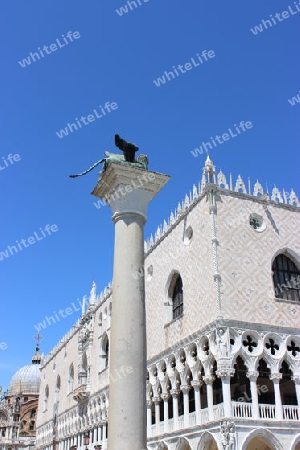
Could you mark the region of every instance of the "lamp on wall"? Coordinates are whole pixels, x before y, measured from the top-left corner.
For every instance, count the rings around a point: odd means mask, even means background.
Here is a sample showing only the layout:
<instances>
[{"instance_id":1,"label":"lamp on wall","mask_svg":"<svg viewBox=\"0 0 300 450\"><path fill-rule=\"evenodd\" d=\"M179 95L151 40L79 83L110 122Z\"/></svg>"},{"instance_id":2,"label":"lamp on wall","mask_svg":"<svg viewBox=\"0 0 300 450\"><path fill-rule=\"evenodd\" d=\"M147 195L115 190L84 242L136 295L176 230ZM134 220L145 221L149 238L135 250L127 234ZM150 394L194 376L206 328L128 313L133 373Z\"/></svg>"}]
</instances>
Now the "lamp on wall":
<instances>
[{"instance_id":1,"label":"lamp on wall","mask_svg":"<svg viewBox=\"0 0 300 450\"><path fill-rule=\"evenodd\" d=\"M90 437L89 432L85 432L84 435L84 445L86 446L86 450L88 450L89 440L90 442Z\"/></svg>"}]
</instances>

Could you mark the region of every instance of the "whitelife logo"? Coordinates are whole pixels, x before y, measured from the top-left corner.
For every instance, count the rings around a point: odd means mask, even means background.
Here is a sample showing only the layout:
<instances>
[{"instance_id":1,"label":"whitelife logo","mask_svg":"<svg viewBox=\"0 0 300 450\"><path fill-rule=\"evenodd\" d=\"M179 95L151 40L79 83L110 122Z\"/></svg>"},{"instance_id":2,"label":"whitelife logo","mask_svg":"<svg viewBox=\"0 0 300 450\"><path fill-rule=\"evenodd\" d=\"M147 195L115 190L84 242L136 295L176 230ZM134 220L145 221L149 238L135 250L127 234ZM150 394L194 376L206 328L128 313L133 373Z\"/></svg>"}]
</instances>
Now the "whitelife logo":
<instances>
[{"instance_id":1,"label":"whitelife logo","mask_svg":"<svg viewBox=\"0 0 300 450\"><path fill-rule=\"evenodd\" d=\"M184 66L180 64L177 67L173 66L174 71L177 77L180 76L180 73L184 74L185 73L190 70L194 67L198 67L199 66L210 59L215 57L215 53L211 50L207 52L206 50L203 50L200 57L199 53L197 53L197 58L199 62L195 61L195 59L194 58L190 58L192 64L189 62L185 63ZM163 75L155 80L153 80L153 83L158 87L175 78L173 71L168 72L166 70ZM169 77L172 76L172 78ZM180 72L177 71L179 70Z\"/></svg>"},{"instance_id":2,"label":"whitelife logo","mask_svg":"<svg viewBox=\"0 0 300 450\"><path fill-rule=\"evenodd\" d=\"M80 38L81 37L79 32L77 31L73 32L69 31L66 37L62 35L63 40L65 44L60 42L60 41L57 37L56 41L57 45L52 43L49 47L45 45L42 50L38 46L39 53L34 53L30 52L29 56L21 61L18 62L23 69L27 66L31 65L31 59L33 63L37 61L35 60L40 60L40 54L43 58L45 57L44 53L49 54L58 50L58 48L62 48L69 44L68 40L66 39L68 38L70 42L73 42L73 38L76 40Z\"/></svg>"},{"instance_id":3,"label":"whitelife logo","mask_svg":"<svg viewBox=\"0 0 300 450\"><path fill-rule=\"evenodd\" d=\"M90 123L95 121L95 115L97 119L102 118L102 115L106 115L104 108L106 109L109 114L111 110L115 110L119 108L116 102L106 102L103 109L102 105L98 105L102 113L103 114L98 114L96 109L92 110L94 114L90 114L87 116L82 116L79 120L76 116L75 120L77 121L77 125L74 123L68 123L66 127L58 132L56 132L56 134L60 139L64 137L69 135L69 131L72 133L82 127L80 120L84 125L88 125Z\"/></svg>"},{"instance_id":4,"label":"whitelife logo","mask_svg":"<svg viewBox=\"0 0 300 450\"><path fill-rule=\"evenodd\" d=\"M8 246L6 250L0 252L0 261L9 257L9 256L19 252L23 250L23 248L27 248L37 242L48 236L50 236L52 232L54 233L58 231L58 228L56 224L51 225L51 227L49 224L44 227L44 231L40 226L40 232L41 236L36 232L33 233L34 237L32 236L28 238L26 243L26 239L21 239L20 242L16 239L16 244L18 248L14 245L12 246Z\"/></svg>"},{"instance_id":5,"label":"whitelife logo","mask_svg":"<svg viewBox=\"0 0 300 450\"><path fill-rule=\"evenodd\" d=\"M291 98L293 99L288 99L288 101L293 107L295 104L299 104L300 102L300 94L297 94L298 95ZM300 93L300 91L298 92Z\"/></svg>"},{"instance_id":6,"label":"whitelife logo","mask_svg":"<svg viewBox=\"0 0 300 450\"><path fill-rule=\"evenodd\" d=\"M0 171L3 170L11 165L13 165L15 161L16 162L17 162L21 160L21 158L19 154L13 154L15 155L10 154L5 158L6 157L2 157L3 162L4 166L0 165Z\"/></svg>"},{"instance_id":7,"label":"whitelife logo","mask_svg":"<svg viewBox=\"0 0 300 450\"><path fill-rule=\"evenodd\" d=\"M226 141L237 136L241 133L240 129L244 132L248 130L246 129L251 129L253 126L252 122L248 121L247 122L241 121L239 125L234 124L235 129L237 133L238 134L234 134L230 127L228 130L229 133L223 133L222 136L217 135L213 138L214 137L210 137L215 148L218 144L222 144ZM192 155L196 158L199 154L203 154L203 148L207 153L207 148L208 146L211 151L213 147L210 142L202 142L202 145L198 148L193 149L195 150L191 150Z\"/></svg>"},{"instance_id":8,"label":"whitelife logo","mask_svg":"<svg viewBox=\"0 0 300 450\"><path fill-rule=\"evenodd\" d=\"M296 3L295 1L294 3L296 10L293 10L291 6L287 7L289 11L284 11L280 13L276 13L274 18L272 14L271 16L270 14L271 20L262 20L261 24L258 25L253 28L255 29L251 28L250 31L255 35L256 35L263 32L264 30L269 28L278 23L283 21L283 20L288 18L292 15L294 15L300 12L300 2ZM275 19L275 17L277 19L277 23Z\"/></svg>"}]
</instances>

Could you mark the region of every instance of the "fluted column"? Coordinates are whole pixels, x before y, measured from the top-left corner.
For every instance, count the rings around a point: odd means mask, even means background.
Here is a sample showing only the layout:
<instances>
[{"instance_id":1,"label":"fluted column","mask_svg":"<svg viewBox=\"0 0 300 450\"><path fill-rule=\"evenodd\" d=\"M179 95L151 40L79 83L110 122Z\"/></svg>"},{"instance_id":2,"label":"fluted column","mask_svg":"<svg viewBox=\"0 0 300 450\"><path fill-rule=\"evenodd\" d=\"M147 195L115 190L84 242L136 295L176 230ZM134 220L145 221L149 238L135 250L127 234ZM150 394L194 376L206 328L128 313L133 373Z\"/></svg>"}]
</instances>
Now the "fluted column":
<instances>
[{"instance_id":1,"label":"fluted column","mask_svg":"<svg viewBox=\"0 0 300 450\"><path fill-rule=\"evenodd\" d=\"M190 382L193 387L194 391L195 403L196 421L197 424L200 424L201 418L201 401L200 390L202 382L194 380Z\"/></svg>"},{"instance_id":2,"label":"fluted column","mask_svg":"<svg viewBox=\"0 0 300 450\"><path fill-rule=\"evenodd\" d=\"M170 397L170 394L168 393L164 393L166 394L161 394L161 396L164 402L164 431L165 433L168 432L168 426L169 408L168 401Z\"/></svg>"},{"instance_id":3,"label":"fluted column","mask_svg":"<svg viewBox=\"0 0 300 450\"><path fill-rule=\"evenodd\" d=\"M178 399L180 394L180 390L178 389L172 389L170 392L172 396L173 402L173 414L174 426L174 430L177 430L178 428Z\"/></svg>"},{"instance_id":4,"label":"fluted column","mask_svg":"<svg viewBox=\"0 0 300 450\"><path fill-rule=\"evenodd\" d=\"M184 426L186 429L189 425L189 392L191 388L191 387L187 385L180 386L180 388L183 393L184 407Z\"/></svg>"},{"instance_id":5,"label":"fluted column","mask_svg":"<svg viewBox=\"0 0 300 450\"><path fill-rule=\"evenodd\" d=\"M213 407L213 386L214 376L212 375L207 376L203 377L204 382L206 383L207 389L207 403L208 407L209 419L210 421L214 420Z\"/></svg>"},{"instance_id":6,"label":"fluted column","mask_svg":"<svg viewBox=\"0 0 300 450\"><path fill-rule=\"evenodd\" d=\"M283 420L283 411L281 398L279 382L282 377L282 373L274 373L270 375L270 380L272 380L274 387L275 399L275 403L276 419L279 420Z\"/></svg>"},{"instance_id":7,"label":"fluted column","mask_svg":"<svg viewBox=\"0 0 300 450\"><path fill-rule=\"evenodd\" d=\"M259 408L258 397L257 384L258 372L256 371L254 372L249 372L246 374L250 381L250 385L252 404L252 416L255 420L259 418Z\"/></svg>"},{"instance_id":8,"label":"fluted column","mask_svg":"<svg viewBox=\"0 0 300 450\"><path fill-rule=\"evenodd\" d=\"M113 214L112 219L115 225L114 259L113 278L113 310L110 333L110 359L109 363L110 379L122 371L122 367L131 366L132 370L126 377L125 387L123 376L110 383L108 443L108 450L138 450L145 449L147 445L146 404L145 386L146 374L146 323L145 300L144 257L144 225L146 221L146 212L148 204L166 183L170 177L126 164L111 163L101 175L92 194L101 199L107 201Z\"/></svg>"}]
</instances>

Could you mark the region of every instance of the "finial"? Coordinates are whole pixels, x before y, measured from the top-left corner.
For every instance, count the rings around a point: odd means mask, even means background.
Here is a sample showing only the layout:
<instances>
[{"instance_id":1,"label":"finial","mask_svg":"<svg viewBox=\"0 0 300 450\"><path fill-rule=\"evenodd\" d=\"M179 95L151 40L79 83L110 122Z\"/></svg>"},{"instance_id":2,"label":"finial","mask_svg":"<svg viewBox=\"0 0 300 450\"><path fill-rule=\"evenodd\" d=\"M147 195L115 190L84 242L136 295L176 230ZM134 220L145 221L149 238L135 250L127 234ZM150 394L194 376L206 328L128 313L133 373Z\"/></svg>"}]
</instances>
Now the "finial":
<instances>
[{"instance_id":1,"label":"finial","mask_svg":"<svg viewBox=\"0 0 300 450\"><path fill-rule=\"evenodd\" d=\"M92 283L92 287L90 292L89 303L89 307L94 306L96 303L96 284L94 280Z\"/></svg>"},{"instance_id":2,"label":"finial","mask_svg":"<svg viewBox=\"0 0 300 450\"><path fill-rule=\"evenodd\" d=\"M36 351L32 358L32 364L40 364L42 359L41 355L39 353L40 345L39 347L40 342L43 338L39 330L37 336L34 336L34 338L36 342Z\"/></svg>"},{"instance_id":3,"label":"finial","mask_svg":"<svg viewBox=\"0 0 300 450\"><path fill-rule=\"evenodd\" d=\"M34 335L34 337L36 344L36 352L38 352L40 348L40 342L43 338L39 330L38 333L35 337Z\"/></svg>"}]
</instances>

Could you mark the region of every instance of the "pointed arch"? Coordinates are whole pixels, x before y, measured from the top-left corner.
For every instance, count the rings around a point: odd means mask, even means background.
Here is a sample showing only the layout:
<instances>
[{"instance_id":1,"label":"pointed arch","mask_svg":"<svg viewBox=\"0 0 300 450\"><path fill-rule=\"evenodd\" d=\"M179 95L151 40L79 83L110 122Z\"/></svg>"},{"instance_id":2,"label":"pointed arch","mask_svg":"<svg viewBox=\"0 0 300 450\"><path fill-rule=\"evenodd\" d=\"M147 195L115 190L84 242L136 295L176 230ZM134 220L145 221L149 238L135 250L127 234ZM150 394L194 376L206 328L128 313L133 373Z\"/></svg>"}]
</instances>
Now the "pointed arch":
<instances>
[{"instance_id":1,"label":"pointed arch","mask_svg":"<svg viewBox=\"0 0 300 450\"><path fill-rule=\"evenodd\" d=\"M257 386L264 386L264 390L261 390L260 394L258 397L258 404L270 404L275 405L275 398L274 385L270 378L271 370L268 364L263 357L258 361L257 366L258 375L257 382Z\"/></svg>"},{"instance_id":2,"label":"pointed arch","mask_svg":"<svg viewBox=\"0 0 300 450\"><path fill-rule=\"evenodd\" d=\"M252 431L248 434L242 443L241 450L249 450L248 447L250 443L256 439L257 439L258 442L261 442L268 446L270 446L270 450L283 450L283 449L282 445L274 435L266 428L260 428Z\"/></svg>"},{"instance_id":3,"label":"pointed arch","mask_svg":"<svg viewBox=\"0 0 300 450\"><path fill-rule=\"evenodd\" d=\"M100 341L99 356L99 369L100 371L104 370L108 367L109 363L109 339L107 333L105 332L102 337Z\"/></svg>"},{"instance_id":4,"label":"pointed arch","mask_svg":"<svg viewBox=\"0 0 300 450\"><path fill-rule=\"evenodd\" d=\"M175 446L175 450L191 450L191 448L189 444L189 443L186 438L180 438L177 443L176 448Z\"/></svg>"},{"instance_id":5,"label":"pointed arch","mask_svg":"<svg viewBox=\"0 0 300 450\"><path fill-rule=\"evenodd\" d=\"M299 302L300 300L300 259L298 254L290 249L284 248L277 252L274 256L272 260L272 273L275 296L277 299L281 299Z\"/></svg>"},{"instance_id":6,"label":"pointed arch","mask_svg":"<svg viewBox=\"0 0 300 450\"><path fill-rule=\"evenodd\" d=\"M168 450L168 446L163 442L159 443L159 444L157 448L157 450Z\"/></svg>"},{"instance_id":7,"label":"pointed arch","mask_svg":"<svg viewBox=\"0 0 300 450\"><path fill-rule=\"evenodd\" d=\"M234 376L230 379L231 393L231 397L232 401L241 402L247 402L251 401L251 396L250 381L247 375L248 371L243 357L237 356L234 366L235 370Z\"/></svg>"},{"instance_id":8,"label":"pointed arch","mask_svg":"<svg viewBox=\"0 0 300 450\"><path fill-rule=\"evenodd\" d=\"M201 435L201 437L197 447L197 450L208 450L206 449L213 450L218 450L218 446L216 441L214 437L210 432L206 431Z\"/></svg>"},{"instance_id":9,"label":"pointed arch","mask_svg":"<svg viewBox=\"0 0 300 450\"><path fill-rule=\"evenodd\" d=\"M183 283L180 274L177 270L172 270L168 278L166 286L166 294L167 300L165 304L168 307L167 312L168 322L176 319L182 315L184 306L183 305Z\"/></svg>"},{"instance_id":10,"label":"pointed arch","mask_svg":"<svg viewBox=\"0 0 300 450\"><path fill-rule=\"evenodd\" d=\"M292 442L291 446L291 450L298 450L300 447L300 434L296 435Z\"/></svg>"},{"instance_id":11,"label":"pointed arch","mask_svg":"<svg viewBox=\"0 0 300 450\"><path fill-rule=\"evenodd\" d=\"M72 362L71 365L69 367L69 373L68 388L68 392L71 393L73 391L74 387L74 365Z\"/></svg>"},{"instance_id":12,"label":"pointed arch","mask_svg":"<svg viewBox=\"0 0 300 450\"><path fill-rule=\"evenodd\" d=\"M289 364L284 359L281 365L281 366L281 367L279 371L282 375L282 377L279 382L280 391L281 395L282 405L297 405L297 397L296 393L295 384L292 378L293 373L291 369Z\"/></svg>"}]
</instances>

